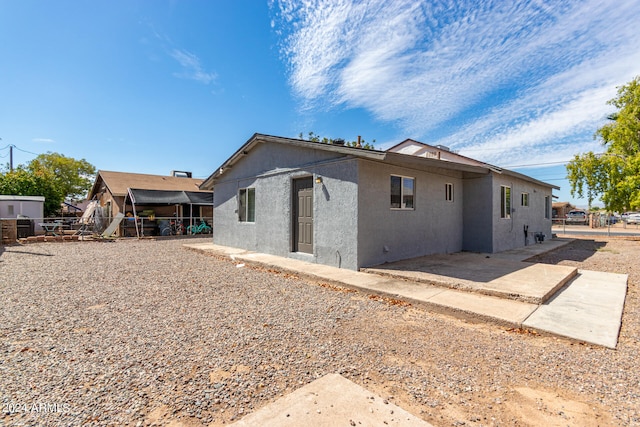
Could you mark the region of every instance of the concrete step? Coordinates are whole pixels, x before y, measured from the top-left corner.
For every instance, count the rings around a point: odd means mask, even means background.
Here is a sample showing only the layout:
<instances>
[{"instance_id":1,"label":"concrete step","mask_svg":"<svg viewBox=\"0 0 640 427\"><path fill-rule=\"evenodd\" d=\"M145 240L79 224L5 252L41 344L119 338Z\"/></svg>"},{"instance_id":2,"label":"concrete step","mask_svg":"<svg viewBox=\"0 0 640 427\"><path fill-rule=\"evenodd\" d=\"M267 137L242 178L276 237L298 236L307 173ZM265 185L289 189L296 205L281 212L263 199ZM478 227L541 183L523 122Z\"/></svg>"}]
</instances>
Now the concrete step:
<instances>
[{"instance_id":1,"label":"concrete step","mask_svg":"<svg viewBox=\"0 0 640 427\"><path fill-rule=\"evenodd\" d=\"M534 304L542 304L550 298L561 288L578 274L576 267L531 263L491 257L481 254L458 253L446 255L434 255L395 262L360 270L364 272L411 281L425 283L457 290L461 290Z\"/></svg>"}]
</instances>

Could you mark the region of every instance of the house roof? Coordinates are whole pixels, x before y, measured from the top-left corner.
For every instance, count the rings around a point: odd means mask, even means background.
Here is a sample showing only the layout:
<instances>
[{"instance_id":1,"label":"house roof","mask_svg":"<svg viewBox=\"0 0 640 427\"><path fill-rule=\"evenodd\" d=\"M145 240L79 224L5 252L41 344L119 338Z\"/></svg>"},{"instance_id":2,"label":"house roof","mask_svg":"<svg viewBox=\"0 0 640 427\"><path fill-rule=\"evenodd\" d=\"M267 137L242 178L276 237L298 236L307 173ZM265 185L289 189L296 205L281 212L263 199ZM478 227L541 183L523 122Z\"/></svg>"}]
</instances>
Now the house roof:
<instances>
[{"instance_id":1,"label":"house roof","mask_svg":"<svg viewBox=\"0 0 640 427\"><path fill-rule=\"evenodd\" d=\"M574 206L569 202L553 202L552 205L553 208L572 207Z\"/></svg>"},{"instance_id":2,"label":"house roof","mask_svg":"<svg viewBox=\"0 0 640 427\"><path fill-rule=\"evenodd\" d=\"M501 169L489 164L466 156L464 156L452 151L448 147L440 146L434 146L418 141L411 139L407 139L386 150L386 151L412 155L420 157L435 158L442 160L487 167L495 169Z\"/></svg>"},{"instance_id":3,"label":"house roof","mask_svg":"<svg viewBox=\"0 0 640 427\"><path fill-rule=\"evenodd\" d=\"M3 201L30 201L41 202L45 201L45 197L43 196L30 196L8 195L0 195L0 200Z\"/></svg>"},{"instance_id":4,"label":"house roof","mask_svg":"<svg viewBox=\"0 0 640 427\"><path fill-rule=\"evenodd\" d=\"M199 186L203 180L183 177L155 175L123 172L105 171L100 170L97 174L92 188L88 196L88 200L106 188L115 196L126 196L128 188L132 188L148 190L189 191L200 191Z\"/></svg>"},{"instance_id":5,"label":"house roof","mask_svg":"<svg viewBox=\"0 0 640 427\"><path fill-rule=\"evenodd\" d=\"M200 184L200 189L207 190L212 190L215 183L223 174L225 170L231 168L241 159L245 156L256 146L261 143L276 143L344 154L349 156L383 162L400 166L419 168L436 168L481 174L487 174L491 172L509 175L555 189L559 189L559 187L543 182L519 173L499 168L486 164L479 165L449 161L444 161L434 158L423 157L389 151L351 147L342 145L330 144L299 139L280 137L256 133L207 178Z\"/></svg>"}]
</instances>

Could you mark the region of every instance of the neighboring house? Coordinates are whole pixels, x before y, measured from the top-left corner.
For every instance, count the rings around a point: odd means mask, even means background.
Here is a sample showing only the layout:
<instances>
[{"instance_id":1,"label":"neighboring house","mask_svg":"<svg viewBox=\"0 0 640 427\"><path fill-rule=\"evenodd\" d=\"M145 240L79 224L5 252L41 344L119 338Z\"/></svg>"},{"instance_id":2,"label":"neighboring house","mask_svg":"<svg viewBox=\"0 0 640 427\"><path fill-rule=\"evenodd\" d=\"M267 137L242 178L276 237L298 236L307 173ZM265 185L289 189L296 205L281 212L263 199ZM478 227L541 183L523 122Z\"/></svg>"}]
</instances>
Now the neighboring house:
<instances>
[{"instance_id":1,"label":"neighboring house","mask_svg":"<svg viewBox=\"0 0 640 427\"><path fill-rule=\"evenodd\" d=\"M211 191L200 190L199 186L204 180L192 178L190 172L174 172L169 176L107 171L98 171L93 186L88 195L87 200L98 200L107 217L114 218L119 212L133 214L135 209L138 217L143 211L145 216L153 212L153 217L171 217L176 216L185 220L196 219L205 219L211 222L213 214Z\"/></svg>"},{"instance_id":2,"label":"neighboring house","mask_svg":"<svg viewBox=\"0 0 640 427\"><path fill-rule=\"evenodd\" d=\"M518 173L489 166L463 163L394 152L363 149L259 134L255 134L199 186L206 190L214 189L214 243L352 269L429 254L468 251L493 253L534 243L534 231L551 236L551 199L553 186Z\"/></svg>"},{"instance_id":3,"label":"neighboring house","mask_svg":"<svg viewBox=\"0 0 640 427\"><path fill-rule=\"evenodd\" d=\"M569 211L576 209L573 205L568 202L554 202L552 205L552 218L560 218L565 219Z\"/></svg>"}]
</instances>

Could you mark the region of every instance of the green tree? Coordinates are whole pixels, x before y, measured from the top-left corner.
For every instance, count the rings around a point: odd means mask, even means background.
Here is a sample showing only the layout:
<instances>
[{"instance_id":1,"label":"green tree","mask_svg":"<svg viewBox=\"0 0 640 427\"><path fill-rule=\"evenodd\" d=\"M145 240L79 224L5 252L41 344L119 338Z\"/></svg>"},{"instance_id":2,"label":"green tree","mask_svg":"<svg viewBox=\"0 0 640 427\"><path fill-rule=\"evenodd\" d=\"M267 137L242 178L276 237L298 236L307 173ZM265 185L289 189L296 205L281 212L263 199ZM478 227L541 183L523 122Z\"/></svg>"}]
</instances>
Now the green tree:
<instances>
[{"instance_id":1,"label":"green tree","mask_svg":"<svg viewBox=\"0 0 640 427\"><path fill-rule=\"evenodd\" d=\"M45 196L44 210L45 216L53 215L60 210L61 203L67 198L74 200L80 199L85 197L93 182L95 171L95 167L84 159L78 160L56 153L49 152L39 155L26 165L20 165L14 170L0 173L0 194L31 196Z\"/></svg>"},{"instance_id":2,"label":"green tree","mask_svg":"<svg viewBox=\"0 0 640 427\"><path fill-rule=\"evenodd\" d=\"M52 174L45 170L32 172L22 167L16 169L8 172L0 173L0 194L27 196L45 196L44 209L44 214L47 216L55 214L60 208L61 203L64 201L65 195L61 192L59 187L55 184L55 180Z\"/></svg>"},{"instance_id":3,"label":"green tree","mask_svg":"<svg viewBox=\"0 0 640 427\"><path fill-rule=\"evenodd\" d=\"M337 139L330 139L325 137L321 137L310 130L306 139L313 142L323 143L328 144L333 143L333 141ZM368 149L375 149L374 145L372 145L376 142L375 138L371 143L367 143L363 138L360 141L361 148ZM356 147L358 143L357 139L353 141L345 141L345 146ZM302 132L298 134L300 140L305 138Z\"/></svg>"},{"instance_id":4,"label":"green tree","mask_svg":"<svg viewBox=\"0 0 640 427\"><path fill-rule=\"evenodd\" d=\"M48 152L45 154L40 154L27 165L27 169L33 173L37 173L41 171L50 173L57 187L64 197L73 200L79 200L85 197L91 187L95 177L96 170L94 166L84 159L79 160L54 152Z\"/></svg>"},{"instance_id":5,"label":"green tree","mask_svg":"<svg viewBox=\"0 0 640 427\"><path fill-rule=\"evenodd\" d=\"M592 202L596 197L600 197L607 210L620 212L640 208L640 76L636 76L632 81L618 89L617 96L607 103L617 108L617 112L610 116L610 122L606 124L597 130L594 137L601 139L606 151L602 154L587 153L578 155L567 165L568 178L571 185L571 192L572 196L587 197L590 207Z\"/></svg>"}]
</instances>

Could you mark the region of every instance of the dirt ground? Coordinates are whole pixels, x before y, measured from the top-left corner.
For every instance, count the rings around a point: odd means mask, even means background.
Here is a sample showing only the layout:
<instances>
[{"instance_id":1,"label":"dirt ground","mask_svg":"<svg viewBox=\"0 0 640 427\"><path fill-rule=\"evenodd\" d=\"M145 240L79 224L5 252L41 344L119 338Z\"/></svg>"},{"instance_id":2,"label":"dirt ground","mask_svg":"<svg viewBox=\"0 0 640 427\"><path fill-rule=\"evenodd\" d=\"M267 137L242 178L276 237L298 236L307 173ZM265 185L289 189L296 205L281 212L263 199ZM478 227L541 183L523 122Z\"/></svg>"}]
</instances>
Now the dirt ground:
<instances>
[{"instance_id":1,"label":"dirt ground","mask_svg":"<svg viewBox=\"0 0 640 427\"><path fill-rule=\"evenodd\" d=\"M462 384L452 393L443 390L422 390L434 409L425 409L425 405L415 405L415 392L411 396L401 384L383 384L383 378L376 378L369 387L379 393L395 396L397 403L414 413L426 415L425 419L436 426L456 425L586 426L640 425L640 361L637 356L640 349L640 323L638 286L640 282L640 238L572 237L576 239L566 247L527 260L533 262L572 266L582 269L626 274L630 277L617 350L609 350L561 338L539 335L536 331L504 329L488 324L458 320L460 331L451 333L451 347L430 353L436 358L421 358L395 351L391 357L398 363L408 363L423 367L425 371L439 370L443 367L453 371L450 382ZM387 345L392 348L397 337L417 336L412 326L421 325L422 310L407 309L403 324L391 324L382 319L375 320L389 328ZM501 329L501 335L492 347L487 340ZM462 336L475 336L472 341L465 342ZM439 338L436 345L443 345Z\"/></svg>"},{"instance_id":2,"label":"dirt ground","mask_svg":"<svg viewBox=\"0 0 640 427\"><path fill-rule=\"evenodd\" d=\"M185 250L179 240L156 241L78 242L8 246L0 250L0 288L2 295L0 318L0 425L56 425L212 427L226 425L326 374L338 373L436 426L640 426L640 295L640 241L601 237L582 238L531 261L574 266L583 269L628 274L628 289L618 346L615 350L434 312L417 305L304 279L276 270L238 265L234 262ZM9 410L23 404L60 404L69 411L50 413Z\"/></svg>"}]
</instances>

